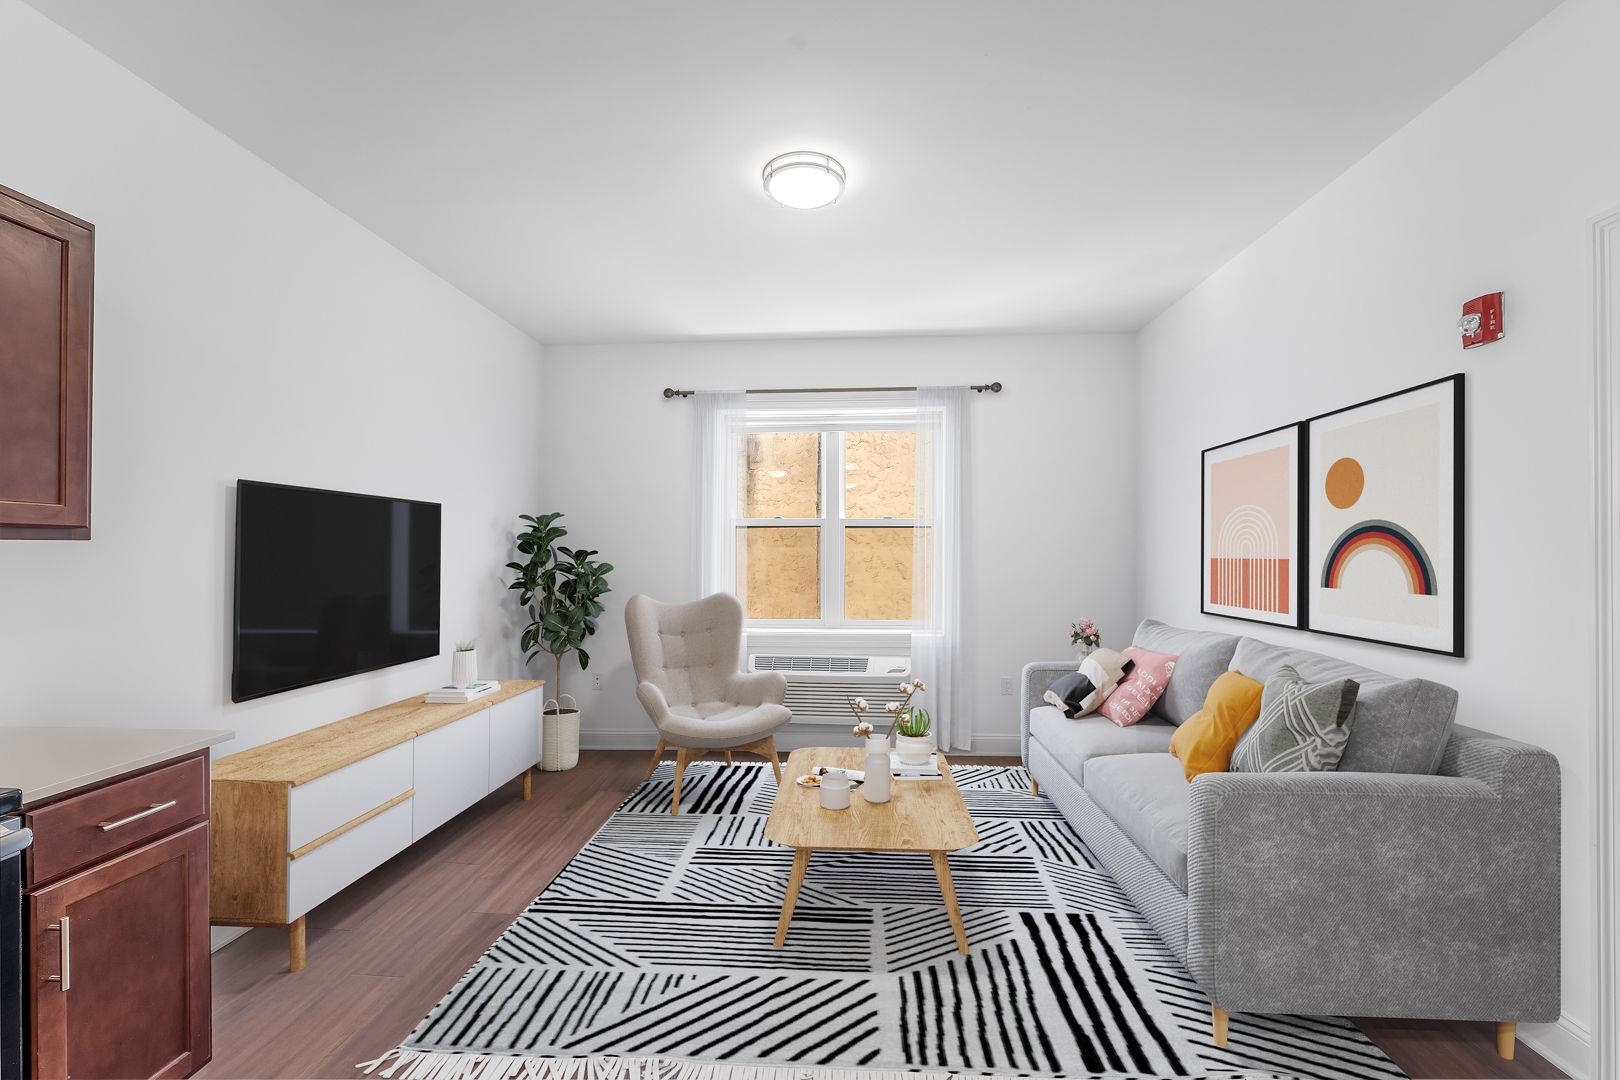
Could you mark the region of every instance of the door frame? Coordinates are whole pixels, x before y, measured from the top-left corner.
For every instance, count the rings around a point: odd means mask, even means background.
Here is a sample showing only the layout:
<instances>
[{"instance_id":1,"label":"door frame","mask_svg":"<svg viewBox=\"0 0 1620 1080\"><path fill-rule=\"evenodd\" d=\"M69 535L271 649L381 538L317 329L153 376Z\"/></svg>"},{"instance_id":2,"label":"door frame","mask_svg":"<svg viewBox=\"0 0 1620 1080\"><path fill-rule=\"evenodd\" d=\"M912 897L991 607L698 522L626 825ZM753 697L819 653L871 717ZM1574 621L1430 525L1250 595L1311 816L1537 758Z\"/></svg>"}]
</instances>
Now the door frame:
<instances>
[{"instance_id":1,"label":"door frame","mask_svg":"<svg viewBox=\"0 0 1620 1080\"><path fill-rule=\"evenodd\" d=\"M1596 548L1595 719L1594 743L1597 862L1597 1002L1591 1075L1602 1080L1620 1080L1620 1025L1604 1018L1620 1017L1620 820L1620 681L1615 649L1620 648L1620 207L1589 222L1593 292L1594 488Z\"/></svg>"}]
</instances>

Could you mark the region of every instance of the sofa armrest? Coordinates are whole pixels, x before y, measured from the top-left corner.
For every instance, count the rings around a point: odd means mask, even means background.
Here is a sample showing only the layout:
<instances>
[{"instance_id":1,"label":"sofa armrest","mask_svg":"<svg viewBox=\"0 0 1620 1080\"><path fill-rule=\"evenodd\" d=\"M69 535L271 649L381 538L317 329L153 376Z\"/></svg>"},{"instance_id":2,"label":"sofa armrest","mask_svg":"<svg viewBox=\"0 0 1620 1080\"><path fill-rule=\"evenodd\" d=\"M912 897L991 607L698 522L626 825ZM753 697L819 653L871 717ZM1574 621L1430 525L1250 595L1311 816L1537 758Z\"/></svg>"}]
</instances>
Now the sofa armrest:
<instances>
[{"instance_id":1,"label":"sofa armrest","mask_svg":"<svg viewBox=\"0 0 1620 1080\"><path fill-rule=\"evenodd\" d=\"M755 706L767 704L783 704L786 690L786 678L781 672L766 671L750 673L738 673L731 676L728 682L728 700L738 705Z\"/></svg>"},{"instance_id":2,"label":"sofa armrest","mask_svg":"<svg viewBox=\"0 0 1620 1080\"><path fill-rule=\"evenodd\" d=\"M1031 711L1044 703L1044 694L1057 679L1063 675L1075 672L1079 668L1075 660L1034 662L1026 665L1022 672L1020 704L1020 756L1027 767L1028 761L1029 717Z\"/></svg>"},{"instance_id":3,"label":"sofa armrest","mask_svg":"<svg viewBox=\"0 0 1620 1080\"><path fill-rule=\"evenodd\" d=\"M1228 1010L1496 1020L1549 1021L1559 1016L1559 774L1551 754L1484 751L1493 764L1518 756L1512 768L1489 768L1468 776L1365 773L1205 774L1192 783L1188 822L1188 949L1190 970L1213 1000Z\"/></svg>"}]
</instances>

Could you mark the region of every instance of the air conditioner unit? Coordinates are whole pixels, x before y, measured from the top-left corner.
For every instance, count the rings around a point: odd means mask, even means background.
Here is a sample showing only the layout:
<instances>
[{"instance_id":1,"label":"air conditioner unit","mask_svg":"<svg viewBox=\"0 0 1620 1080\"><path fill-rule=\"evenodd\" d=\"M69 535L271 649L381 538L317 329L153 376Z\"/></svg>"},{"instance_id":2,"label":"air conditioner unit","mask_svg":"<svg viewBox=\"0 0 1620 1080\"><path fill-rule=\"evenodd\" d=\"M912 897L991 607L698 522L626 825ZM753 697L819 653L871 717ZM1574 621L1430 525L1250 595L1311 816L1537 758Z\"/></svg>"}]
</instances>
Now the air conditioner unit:
<instances>
[{"instance_id":1,"label":"air conditioner unit","mask_svg":"<svg viewBox=\"0 0 1620 1080\"><path fill-rule=\"evenodd\" d=\"M898 698L898 683L910 677L911 665L909 656L841 655L810 655L763 652L749 655L749 669L754 672L775 671L783 673L787 680L785 704L793 712L793 723L820 724L852 723L854 719L847 702L854 697L866 697L877 711L890 696Z\"/></svg>"}]
</instances>

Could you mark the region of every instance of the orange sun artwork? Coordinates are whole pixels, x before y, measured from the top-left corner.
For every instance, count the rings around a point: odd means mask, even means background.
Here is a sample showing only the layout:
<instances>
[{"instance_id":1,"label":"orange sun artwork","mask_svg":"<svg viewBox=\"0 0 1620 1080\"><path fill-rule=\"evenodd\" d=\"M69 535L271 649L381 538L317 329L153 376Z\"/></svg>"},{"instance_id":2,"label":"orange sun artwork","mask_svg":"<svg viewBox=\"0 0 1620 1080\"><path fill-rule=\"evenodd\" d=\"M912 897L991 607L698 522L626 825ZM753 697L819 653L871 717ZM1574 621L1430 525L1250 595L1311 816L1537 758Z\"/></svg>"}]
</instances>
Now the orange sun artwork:
<instances>
[{"instance_id":1,"label":"orange sun artwork","mask_svg":"<svg viewBox=\"0 0 1620 1080\"><path fill-rule=\"evenodd\" d=\"M1337 509L1348 509L1359 500L1364 490L1365 478L1362 466L1355 458L1343 457L1334 462L1327 471L1324 484L1326 498Z\"/></svg>"}]
</instances>

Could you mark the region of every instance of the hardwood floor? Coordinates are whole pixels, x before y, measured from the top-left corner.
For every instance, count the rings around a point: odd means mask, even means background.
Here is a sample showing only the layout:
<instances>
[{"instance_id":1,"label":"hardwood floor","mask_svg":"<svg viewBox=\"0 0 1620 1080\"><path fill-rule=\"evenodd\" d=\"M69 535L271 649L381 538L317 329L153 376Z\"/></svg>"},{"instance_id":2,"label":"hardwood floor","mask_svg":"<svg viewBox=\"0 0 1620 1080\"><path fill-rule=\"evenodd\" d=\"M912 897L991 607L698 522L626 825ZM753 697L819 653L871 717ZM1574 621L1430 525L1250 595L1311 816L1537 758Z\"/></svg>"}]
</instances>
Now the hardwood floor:
<instances>
[{"instance_id":1,"label":"hardwood floor","mask_svg":"<svg viewBox=\"0 0 1620 1080\"><path fill-rule=\"evenodd\" d=\"M397 1045L479 955L559 872L642 778L649 758L647 751L585 751L574 771L534 774L534 800L522 803L515 780L308 915L308 964L303 972L288 975L285 933L256 929L214 954L214 1059L200 1077L348 1077L358 1075L354 1066ZM1521 1043L1516 1062L1496 1058L1490 1025L1381 1020L1360 1022L1364 1031L1413 1077L1553 1078L1564 1075ZM1012 758L978 758L984 764L1013 764Z\"/></svg>"}]
</instances>

